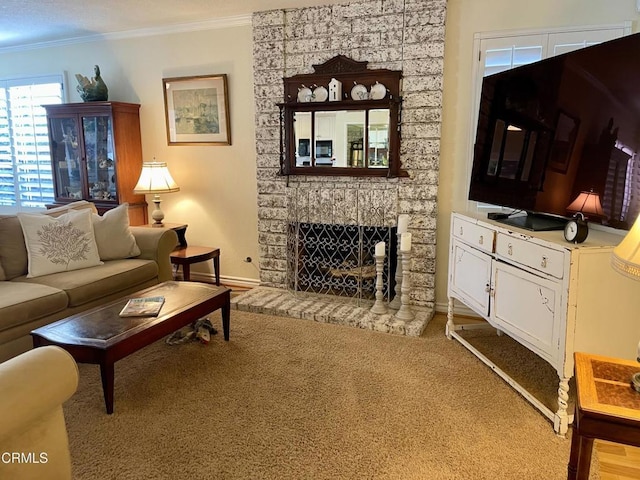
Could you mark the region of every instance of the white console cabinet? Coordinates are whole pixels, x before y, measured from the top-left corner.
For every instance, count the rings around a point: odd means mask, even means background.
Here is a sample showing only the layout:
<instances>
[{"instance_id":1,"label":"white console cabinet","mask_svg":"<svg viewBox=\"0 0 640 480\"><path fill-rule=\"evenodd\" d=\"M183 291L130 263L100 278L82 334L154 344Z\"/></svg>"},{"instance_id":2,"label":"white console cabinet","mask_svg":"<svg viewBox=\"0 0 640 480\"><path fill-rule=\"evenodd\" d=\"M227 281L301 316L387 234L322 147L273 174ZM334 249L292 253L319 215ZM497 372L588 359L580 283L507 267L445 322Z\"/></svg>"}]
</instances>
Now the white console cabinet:
<instances>
[{"instance_id":1,"label":"white console cabinet","mask_svg":"<svg viewBox=\"0 0 640 480\"><path fill-rule=\"evenodd\" d=\"M566 242L561 231L533 232L509 226L471 214L452 213L451 225L448 288L449 303L446 335L459 341L495 371L551 420L557 433L564 436L572 419L567 410L569 395L569 381L573 374L573 352L578 351L635 360L640 337L640 283L619 274L610 267L611 251L623 237L618 234L592 229L586 241L577 245ZM460 301L501 333L505 333L547 361L558 372L559 380L557 411L551 411L456 332L472 326L454 322L455 299Z\"/></svg>"}]
</instances>

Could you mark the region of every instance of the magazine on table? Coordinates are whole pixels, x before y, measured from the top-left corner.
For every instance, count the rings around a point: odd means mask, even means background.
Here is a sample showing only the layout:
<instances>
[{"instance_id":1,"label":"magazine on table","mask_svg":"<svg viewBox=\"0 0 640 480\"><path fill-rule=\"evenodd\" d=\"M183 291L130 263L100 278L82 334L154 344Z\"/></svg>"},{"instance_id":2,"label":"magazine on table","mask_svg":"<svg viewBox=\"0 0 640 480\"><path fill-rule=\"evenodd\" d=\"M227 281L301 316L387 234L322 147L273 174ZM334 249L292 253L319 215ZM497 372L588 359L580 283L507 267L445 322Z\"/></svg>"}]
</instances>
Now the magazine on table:
<instances>
[{"instance_id":1,"label":"magazine on table","mask_svg":"<svg viewBox=\"0 0 640 480\"><path fill-rule=\"evenodd\" d=\"M164 303L165 299L163 296L158 296L154 297L130 298L119 314L122 317L154 316L158 315Z\"/></svg>"}]
</instances>

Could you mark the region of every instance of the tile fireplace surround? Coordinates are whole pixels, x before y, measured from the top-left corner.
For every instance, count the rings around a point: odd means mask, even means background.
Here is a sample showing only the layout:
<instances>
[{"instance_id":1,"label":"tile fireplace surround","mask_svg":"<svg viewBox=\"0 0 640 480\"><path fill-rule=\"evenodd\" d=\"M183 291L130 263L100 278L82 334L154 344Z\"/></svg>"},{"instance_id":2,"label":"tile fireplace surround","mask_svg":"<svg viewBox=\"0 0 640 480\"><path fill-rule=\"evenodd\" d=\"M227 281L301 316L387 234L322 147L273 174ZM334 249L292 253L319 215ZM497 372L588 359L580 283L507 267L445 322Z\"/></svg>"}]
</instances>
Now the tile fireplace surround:
<instances>
[{"instance_id":1,"label":"tile fireplace surround","mask_svg":"<svg viewBox=\"0 0 640 480\"><path fill-rule=\"evenodd\" d=\"M260 263L260 286L235 298L235 307L240 309L350 325L404 335L419 335L433 315L435 296L435 247L442 94L444 41L446 0L370 0L340 5L258 12L253 17L256 144ZM385 68L403 71L402 94L403 98L400 154L402 166L410 176L397 178L372 178L337 176L279 176L279 111L277 105L283 98L283 77L313 72L312 65L322 63L339 54L361 61L368 61L369 68ZM292 221L310 221L319 223L368 225L365 204L371 197L384 205L383 226L396 227L398 213L410 215L409 229L413 238L410 303L417 317L411 322L398 321L388 314L377 316L369 313L370 302L361 299L360 305L338 297L289 291L287 239L287 231Z\"/></svg>"}]
</instances>

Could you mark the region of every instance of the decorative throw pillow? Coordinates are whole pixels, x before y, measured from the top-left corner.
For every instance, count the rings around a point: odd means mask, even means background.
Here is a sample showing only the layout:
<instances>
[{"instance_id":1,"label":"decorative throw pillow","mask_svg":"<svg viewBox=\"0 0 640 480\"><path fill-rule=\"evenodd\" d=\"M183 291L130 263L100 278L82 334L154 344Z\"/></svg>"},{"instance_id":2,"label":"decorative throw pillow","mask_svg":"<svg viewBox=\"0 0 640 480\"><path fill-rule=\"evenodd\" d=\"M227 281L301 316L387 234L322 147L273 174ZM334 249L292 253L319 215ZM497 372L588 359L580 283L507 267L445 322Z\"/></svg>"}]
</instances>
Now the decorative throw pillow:
<instances>
[{"instance_id":1,"label":"decorative throw pillow","mask_svg":"<svg viewBox=\"0 0 640 480\"><path fill-rule=\"evenodd\" d=\"M128 204L124 203L115 208L108 211L101 216L94 214L92 216L93 227L99 255L101 260L110 260L128 258L137 256L141 253L134 236L129 227Z\"/></svg>"},{"instance_id":2,"label":"decorative throw pillow","mask_svg":"<svg viewBox=\"0 0 640 480\"><path fill-rule=\"evenodd\" d=\"M91 210L72 210L56 218L42 214L32 214L18 213L18 217L22 228L28 255L28 278L36 277L49 274L80 269L102 264L99 257L94 235L91 219Z\"/></svg>"}]
</instances>

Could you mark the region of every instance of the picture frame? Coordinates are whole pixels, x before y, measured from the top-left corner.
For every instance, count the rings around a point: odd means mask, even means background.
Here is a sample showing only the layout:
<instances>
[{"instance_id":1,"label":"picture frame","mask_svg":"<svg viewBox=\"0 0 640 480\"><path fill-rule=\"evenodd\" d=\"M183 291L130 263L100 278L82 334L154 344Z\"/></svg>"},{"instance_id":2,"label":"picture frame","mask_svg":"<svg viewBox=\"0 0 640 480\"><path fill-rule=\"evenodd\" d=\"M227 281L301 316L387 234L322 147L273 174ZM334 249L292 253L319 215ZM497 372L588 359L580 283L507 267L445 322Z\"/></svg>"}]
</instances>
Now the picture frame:
<instances>
[{"instance_id":1,"label":"picture frame","mask_svg":"<svg viewBox=\"0 0 640 480\"><path fill-rule=\"evenodd\" d=\"M167 137L168 145L231 145L231 137L227 75L223 74L184 77L164 78L163 83Z\"/></svg>"},{"instance_id":2,"label":"picture frame","mask_svg":"<svg viewBox=\"0 0 640 480\"><path fill-rule=\"evenodd\" d=\"M577 118L562 110L559 110L556 122L556 126L553 141L551 145L549 160L548 164L551 169L560 173L567 173L576 139L580 124L580 120Z\"/></svg>"}]
</instances>

